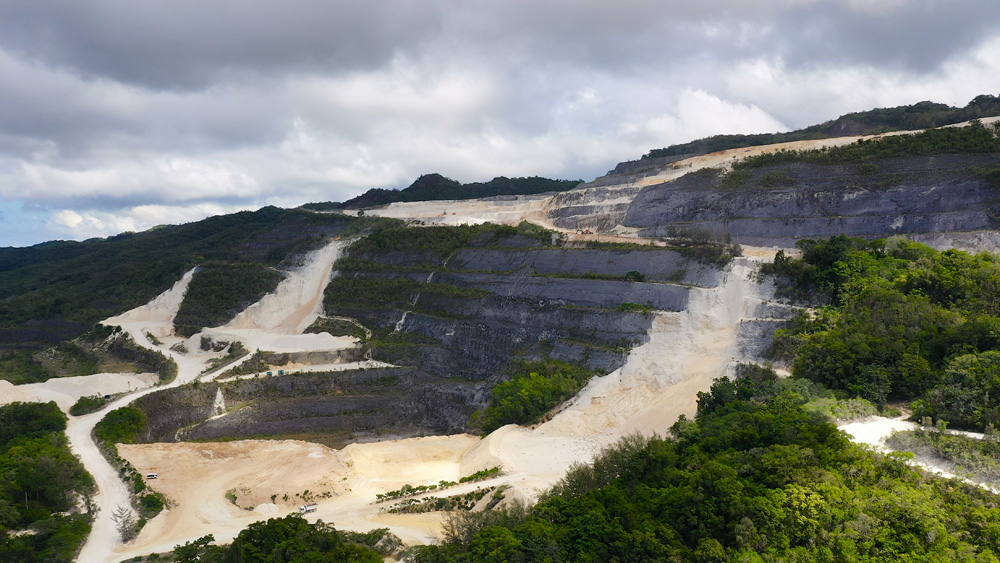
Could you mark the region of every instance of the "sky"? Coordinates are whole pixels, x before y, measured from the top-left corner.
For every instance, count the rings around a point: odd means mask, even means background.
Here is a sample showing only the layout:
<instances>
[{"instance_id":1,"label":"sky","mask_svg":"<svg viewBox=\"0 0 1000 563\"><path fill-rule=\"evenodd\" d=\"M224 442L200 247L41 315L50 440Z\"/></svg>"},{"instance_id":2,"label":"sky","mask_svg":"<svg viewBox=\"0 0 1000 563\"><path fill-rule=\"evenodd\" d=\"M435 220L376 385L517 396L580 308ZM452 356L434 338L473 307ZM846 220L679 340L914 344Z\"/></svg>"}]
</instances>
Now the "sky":
<instances>
[{"instance_id":1,"label":"sky","mask_svg":"<svg viewBox=\"0 0 1000 563\"><path fill-rule=\"evenodd\" d=\"M785 131L823 122L849 112L929 100L962 107L978 94L1000 94L1000 3L995 0L488 0L286 0L280 3L251 0L76 0L0 0L0 246L26 246L49 240L100 237L269 205L291 207L313 201L343 201L372 188L405 188L421 174L436 172L462 182L524 176L590 180L653 149L717 134Z\"/></svg>"}]
</instances>

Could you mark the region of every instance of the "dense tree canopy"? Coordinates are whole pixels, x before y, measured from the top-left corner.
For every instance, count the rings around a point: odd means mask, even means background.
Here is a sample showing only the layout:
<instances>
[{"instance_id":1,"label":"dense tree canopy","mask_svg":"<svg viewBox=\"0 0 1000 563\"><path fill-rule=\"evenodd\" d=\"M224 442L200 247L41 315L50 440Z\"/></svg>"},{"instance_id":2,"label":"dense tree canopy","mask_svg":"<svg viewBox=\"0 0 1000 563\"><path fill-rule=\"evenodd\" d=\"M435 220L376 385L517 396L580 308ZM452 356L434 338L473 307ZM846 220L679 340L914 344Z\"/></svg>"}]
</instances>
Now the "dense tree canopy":
<instances>
[{"instance_id":1,"label":"dense tree canopy","mask_svg":"<svg viewBox=\"0 0 1000 563\"><path fill-rule=\"evenodd\" d=\"M986 424L1000 422L1000 385L995 384L1000 346L1000 261L996 255L984 253L974 255L955 250L940 252L900 238L870 241L840 236L824 241L802 241L803 259L793 261L780 254L766 270L784 277L786 293L795 297L824 297L829 304L812 314L803 313L789 329L776 332L775 354L793 360L793 374L859 395L879 404L895 399L915 400L916 415L942 418L958 426L982 430Z\"/></svg>"},{"instance_id":2,"label":"dense tree canopy","mask_svg":"<svg viewBox=\"0 0 1000 563\"><path fill-rule=\"evenodd\" d=\"M399 542L383 528L367 533L347 533L338 531L331 525L320 521L310 523L296 513L282 518L275 518L253 523L239 533L231 544L224 546L213 545L214 538L210 535L177 547L172 554L177 563L197 562L206 563L238 562L243 563L308 563L312 562L347 563L381 563L382 555L373 547L389 543L395 548Z\"/></svg>"},{"instance_id":3,"label":"dense tree canopy","mask_svg":"<svg viewBox=\"0 0 1000 563\"><path fill-rule=\"evenodd\" d=\"M79 503L95 490L94 481L70 450L65 435L66 417L54 402L46 403L12 403L0 407L0 561L71 561L82 541L90 531L89 515L76 513Z\"/></svg>"},{"instance_id":4,"label":"dense tree canopy","mask_svg":"<svg viewBox=\"0 0 1000 563\"><path fill-rule=\"evenodd\" d=\"M852 443L828 421L801 408L810 398L810 387L800 380L781 380L758 374L738 381L717 380L710 393L701 394L697 419L678 421L668 439L629 437L599 456L593 465L577 466L531 511L512 510L506 514L462 519L442 545L425 548L415 557L420 562L499 561L807 561L997 561L995 553L1000 547L1000 508L994 496L960 483L929 478L895 458L874 454Z\"/></svg>"}]
</instances>

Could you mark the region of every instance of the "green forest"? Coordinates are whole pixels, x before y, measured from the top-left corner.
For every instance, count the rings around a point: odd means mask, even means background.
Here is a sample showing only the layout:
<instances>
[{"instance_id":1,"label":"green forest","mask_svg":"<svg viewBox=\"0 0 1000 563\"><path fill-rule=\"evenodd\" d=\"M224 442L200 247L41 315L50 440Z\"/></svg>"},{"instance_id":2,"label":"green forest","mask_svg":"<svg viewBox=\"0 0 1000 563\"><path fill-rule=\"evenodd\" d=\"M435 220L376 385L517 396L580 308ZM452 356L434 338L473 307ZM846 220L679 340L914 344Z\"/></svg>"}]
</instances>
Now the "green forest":
<instances>
[{"instance_id":1,"label":"green forest","mask_svg":"<svg viewBox=\"0 0 1000 563\"><path fill-rule=\"evenodd\" d=\"M812 301L821 307L800 314L789 328L777 331L772 352L775 358L791 361L793 374L867 399L881 406L891 401L911 401L915 418L929 417L962 428L980 431L1000 420L1000 258L989 253L970 254L956 250L940 252L899 237L870 241L840 236L823 241L801 240L802 259L791 259L780 253L764 272L778 276L785 295Z\"/></svg>"},{"instance_id":2,"label":"green forest","mask_svg":"<svg viewBox=\"0 0 1000 563\"><path fill-rule=\"evenodd\" d=\"M737 148L796 141L858 135L874 135L893 131L927 129L987 117L1000 115L1000 97L992 95L980 95L973 99L963 109L926 101L911 105L877 109L846 114L837 119L791 132L742 135L718 135L660 149L655 149L644 155L644 159L661 157L702 154Z\"/></svg>"},{"instance_id":3,"label":"green forest","mask_svg":"<svg viewBox=\"0 0 1000 563\"><path fill-rule=\"evenodd\" d=\"M197 333L203 328L223 325L244 309L275 289L283 278L282 274L276 270L259 264L245 263L213 263L200 268L192 278L174 321L176 333L187 337Z\"/></svg>"},{"instance_id":4,"label":"green forest","mask_svg":"<svg viewBox=\"0 0 1000 563\"><path fill-rule=\"evenodd\" d=\"M848 145L828 147L816 150L798 151L782 150L748 157L734 163L734 170L748 169L793 162L807 162L821 164L867 163L868 161L889 158L914 157L945 154L972 154L1000 152L1000 122L989 127L975 121L968 126L931 129L911 135L893 135L866 140L862 139ZM874 173L877 169L860 169L859 173ZM980 171L989 179L993 171Z\"/></svg>"},{"instance_id":5,"label":"green forest","mask_svg":"<svg viewBox=\"0 0 1000 563\"><path fill-rule=\"evenodd\" d=\"M0 561L35 562L71 562L91 528L90 515L78 512L78 502L89 497L96 489L93 480L70 450L65 433L67 418L54 403L16 403L0 406Z\"/></svg>"},{"instance_id":6,"label":"green forest","mask_svg":"<svg viewBox=\"0 0 1000 563\"><path fill-rule=\"evenodd\" d=\"M598 456L592 465L577 465L531 509L516 506L487 513L458 513L447 523L443 544L421 548L414 557L417 562L642 561L712 562L735 561L995 561L1000 544L1000 507L994 495L963 483L929 477L894 456L882 456L853 444L823 416L802 408L813 398L807 381L796 379L778 380L770 370L756 370L736 381L717 379L710 392L700 394L696 419L679 419L667 437L627 437Z\"/></svg>"},{"instance_id":7,"label":"green forest","mask_svg":"<svg viewBox=\"0 0 1000 563\"><path fill-rule=\"evenodd\" d=\"M254 523L243 529L229 545L216 545L213 535L208 535L175 548L172 552L136 558L130 561L192 563L227 563L231 562L250 563L309 563L313 562L346 563L381 563L384 557L397 553L402 545L401 541L383 528L362 533L338 531L333 525L319 521L310 523L296 513L282 518L274 518Z\"/></svg>"}]
</instances>

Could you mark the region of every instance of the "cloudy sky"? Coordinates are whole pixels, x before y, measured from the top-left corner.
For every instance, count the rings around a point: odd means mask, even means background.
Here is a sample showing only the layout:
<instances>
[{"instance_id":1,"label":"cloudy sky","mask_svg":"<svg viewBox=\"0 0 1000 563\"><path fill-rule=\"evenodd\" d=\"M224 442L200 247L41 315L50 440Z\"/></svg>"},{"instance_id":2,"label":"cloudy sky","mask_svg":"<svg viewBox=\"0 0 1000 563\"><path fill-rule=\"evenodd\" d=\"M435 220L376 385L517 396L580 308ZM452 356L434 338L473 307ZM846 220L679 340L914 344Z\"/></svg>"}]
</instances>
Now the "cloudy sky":
<instances>
[{"instance_id":1,"label":"cloudy sky","mask_svg":"<svg viewBox=\"0 0 1000 563\"><path fill-rule=\"evenodd\" d=\"M932 100L962 107L977 94L1000 94L1000 3L995 0L489 0L284 0L186 0L127 2L107 0L0 0L0 246L22 246L53 239L85 239L268 205L288 207L311 201L342 201L373 187L405 187L422 173L437 172L463 182L532 175L589 180L651 149L714 134L789 130L828 120L846 112Z\"/></svg>"}]
</instances>

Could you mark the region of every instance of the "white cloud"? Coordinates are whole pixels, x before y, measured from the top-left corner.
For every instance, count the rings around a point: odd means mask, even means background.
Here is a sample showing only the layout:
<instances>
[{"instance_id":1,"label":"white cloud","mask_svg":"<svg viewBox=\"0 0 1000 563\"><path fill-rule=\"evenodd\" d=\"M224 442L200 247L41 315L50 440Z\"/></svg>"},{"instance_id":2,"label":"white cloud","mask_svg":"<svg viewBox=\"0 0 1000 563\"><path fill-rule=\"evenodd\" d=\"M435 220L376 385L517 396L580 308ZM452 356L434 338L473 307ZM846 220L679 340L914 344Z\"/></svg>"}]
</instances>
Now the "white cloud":
<instances>
[{"instance_id":1,"label":"white cloud","mask_svg":"<svg viewBox=\"0 0 1000 563\"><path fill-rule=\"evenodd\" d=\"M107 212L88 210L80 212L70 209L63 209L53 213L50 220L44 227L57 238L70 238L80 240L88 238L109 236L128 231L142 231L162 224L180 224L199 220L209 216L228 214L251 209L247 206L226 206L214 204L199 204L183 206L144 205Z\"/></svg>"},{"instance_id":2,"label":"white cloud","mask_svg":"<svg viewBox=\"0 0 1000 563\"><path fill-rule=\"evenodd\" d=\"M787 130L786 126L755 105L751 105L728 102L701 90L686 90L679 96L675 112L659 116L649 121L648 128L670 143L677 143L723 133L732 134L740 134Z\"/></svg>"}]
</instances>

